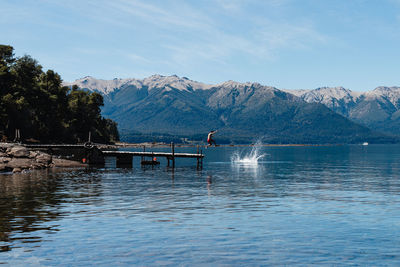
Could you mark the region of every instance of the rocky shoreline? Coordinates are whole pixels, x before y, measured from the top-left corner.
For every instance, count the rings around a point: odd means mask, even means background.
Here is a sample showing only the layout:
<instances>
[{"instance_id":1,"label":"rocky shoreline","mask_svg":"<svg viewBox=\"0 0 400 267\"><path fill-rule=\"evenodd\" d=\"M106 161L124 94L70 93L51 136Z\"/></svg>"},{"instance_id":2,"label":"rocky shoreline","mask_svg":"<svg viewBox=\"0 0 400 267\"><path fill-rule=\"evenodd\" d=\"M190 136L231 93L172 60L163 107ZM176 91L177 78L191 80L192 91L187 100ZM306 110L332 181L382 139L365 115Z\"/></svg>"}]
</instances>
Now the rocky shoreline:
<instances>
[{"instance_id":1,"label":"rocky shoreline","mask_svg":"<svg viewBox=\"0 0 400 267\"><path fill-rule=\"evenodd\" d=\"M16 173L31 170L43 169L55 167L85 167L88 165L79 162L60 158L56 157L44 152L40 151L31 151L27 148L22 145L17 144L5 143L0 143L0 172L11 172Z\"/></svg>"}]
</instances>

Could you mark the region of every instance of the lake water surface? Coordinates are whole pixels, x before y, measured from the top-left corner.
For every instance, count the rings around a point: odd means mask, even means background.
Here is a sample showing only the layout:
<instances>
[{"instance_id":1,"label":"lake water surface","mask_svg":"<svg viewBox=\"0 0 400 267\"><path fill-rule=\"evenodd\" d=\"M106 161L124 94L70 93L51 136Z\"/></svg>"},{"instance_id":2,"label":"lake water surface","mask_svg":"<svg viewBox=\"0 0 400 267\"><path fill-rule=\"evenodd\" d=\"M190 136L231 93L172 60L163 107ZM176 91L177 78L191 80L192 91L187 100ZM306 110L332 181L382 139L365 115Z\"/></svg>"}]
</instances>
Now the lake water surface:
<instances>
[{"instance_id":1,"label":"lake water surface","mask_svg":"<svg viewBox=\"0 0 400 267\"><path fill-rule=\"evenodd\" d=\"M400 265L400 145L355 146L266 147L262 147L257 155L266 154L257 163L231 162L236 153L241 160L250 154L251 147L218 147L205 150L204 168L198 172L195 160L177 160L177 168L172 172L161 159L161 166L153 168L141 168L136 160L132 169L107 168L97 169L38 171L29 173L0 175L0 263L12 266L47 265L81 266L96 265L108 266L112 265L229 266L290 265ZM195 152L193 148L176 148L177 152Z\"/></svg>"}]
</instances>

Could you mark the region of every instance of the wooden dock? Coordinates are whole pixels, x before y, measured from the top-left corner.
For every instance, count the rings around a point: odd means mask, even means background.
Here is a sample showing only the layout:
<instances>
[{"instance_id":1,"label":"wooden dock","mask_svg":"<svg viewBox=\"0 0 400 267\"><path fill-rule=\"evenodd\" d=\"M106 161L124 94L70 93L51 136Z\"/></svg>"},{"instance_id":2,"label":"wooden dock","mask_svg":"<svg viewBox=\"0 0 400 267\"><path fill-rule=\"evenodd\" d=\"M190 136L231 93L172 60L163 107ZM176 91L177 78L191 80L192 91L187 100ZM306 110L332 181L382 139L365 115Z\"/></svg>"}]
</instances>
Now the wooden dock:
<instances>
[{"instance_id":1,"label":"wooden dock","mask_svg":"<svg viewBox=\"0 0 400 267\"><path fill-rule=\"evenodd\" d=\"M164 157L167 159L167 163L169 167L175 168L175 162L176 158L195 158L197 161L197 168L202 168L203 159L205 154L200 154L178 153L156 152L142 152L120 151L101 151L105 157L116 157L117 162L117 166L125 166L127 167L132 166L133 157L149 157L153 158Z\"/></svg>"},{"instance_id":2,"label":"wooden dock","mask_svg":"<svg viewBox=\"0 0 400 267\"><path fill-rule=\"evenodd\" d=\"M35 144L25 145L27 148L32 149L46 150L49 154L61 155L74 154L75 159L92 165L104 165L105 161L105 157L116 157L117 167L132 167L133 163L133 157L141 157L142 161L147 157L151 157L151 159L159 157L163 157L167 159L167 166L170 167L175 168L175 162L177 158L194 158L197 162L197 168L199 169L203 167L203 161L204 155L197 145L197 153L193 154L187 153L175 153L175 143L170 143L171 152L156 152L146 151L145 145L142 152L138 152L114 150L104 150L107 149L111 149L106 146L100 144L88 143L83 144ZM98 148L103 147L102 150Z\"/></svg>"},{"instance_id":3,"label":"wooden dock","mask_svg":"<svg viewBox=\"0 0 400 267\"><path fill-rule=\"evenodd\" d=\"M103 157L116 157L117 166L123 166L132 167L133 157L137 156L142 158L142 163L146 157L150 157L153 159L159 157L165 157L167 160L167 166L170 167L175 168L175 162L176 158L195 158L197 161L197 169L201 169L203 166L203 161L204 155L197 145L197 154L183 153L175 153L175 144L171 142L170 148L171 146L171 152L152 152L146 151L145 145L143 148L143 152L121 151L102 151Z\"/></svg>"}]
</instances>

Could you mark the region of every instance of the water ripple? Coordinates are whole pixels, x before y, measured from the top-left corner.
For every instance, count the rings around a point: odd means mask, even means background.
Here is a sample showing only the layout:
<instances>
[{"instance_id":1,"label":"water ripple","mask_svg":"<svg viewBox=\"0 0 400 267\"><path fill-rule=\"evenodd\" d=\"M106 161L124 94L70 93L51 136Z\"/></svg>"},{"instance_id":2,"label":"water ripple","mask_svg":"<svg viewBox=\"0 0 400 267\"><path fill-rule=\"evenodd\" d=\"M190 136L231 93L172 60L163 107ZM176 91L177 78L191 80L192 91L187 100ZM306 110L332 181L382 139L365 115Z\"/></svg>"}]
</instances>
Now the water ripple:
<instances>
[{"instance_id":1,"label":"water ripple","mask_svg":"<svg viewBox=\"0 0 400 267\"><path fill-rule=\"evenodd\" d=\"M41 171L16 175L0 175L0 263L11 265L71 265L76 266L99 265L236 265L257 266L266 265L400 265L400 221L400 147L370 145L366 150L351 146L331 147L264 147L255 154L249 149L240 155L268 155L254 164L238 164L230 162L236 148L220 148L207 151L204 169L198 172L189 162L179 162L176 171L162 166L152 169L142 169L137 163L133 169L102 169Z\"/></svg>"}]
</instances>

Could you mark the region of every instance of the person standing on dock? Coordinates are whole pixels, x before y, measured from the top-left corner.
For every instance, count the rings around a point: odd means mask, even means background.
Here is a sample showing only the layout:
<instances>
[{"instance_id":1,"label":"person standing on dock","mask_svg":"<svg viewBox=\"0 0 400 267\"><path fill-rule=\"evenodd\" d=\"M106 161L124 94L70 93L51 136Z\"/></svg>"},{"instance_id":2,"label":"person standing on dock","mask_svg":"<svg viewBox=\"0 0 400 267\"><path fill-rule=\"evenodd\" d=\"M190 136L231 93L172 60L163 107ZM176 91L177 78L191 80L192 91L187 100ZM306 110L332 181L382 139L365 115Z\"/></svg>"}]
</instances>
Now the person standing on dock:
<instances>
[{"instance_id":1,"label":"person standing on dock","mask_svg":"<svg viewBox=\"0 0 400 267\"><path fill-rule=\"evenodd\" d=\"M218 131L216 130L212 131L211 130L208 134L208 136L207 140L208 146L212 146L210 145L214 144L214 146L218 146L217 145L214 139L213 140L213 135Z\"/></svg>"}]
</instances>

